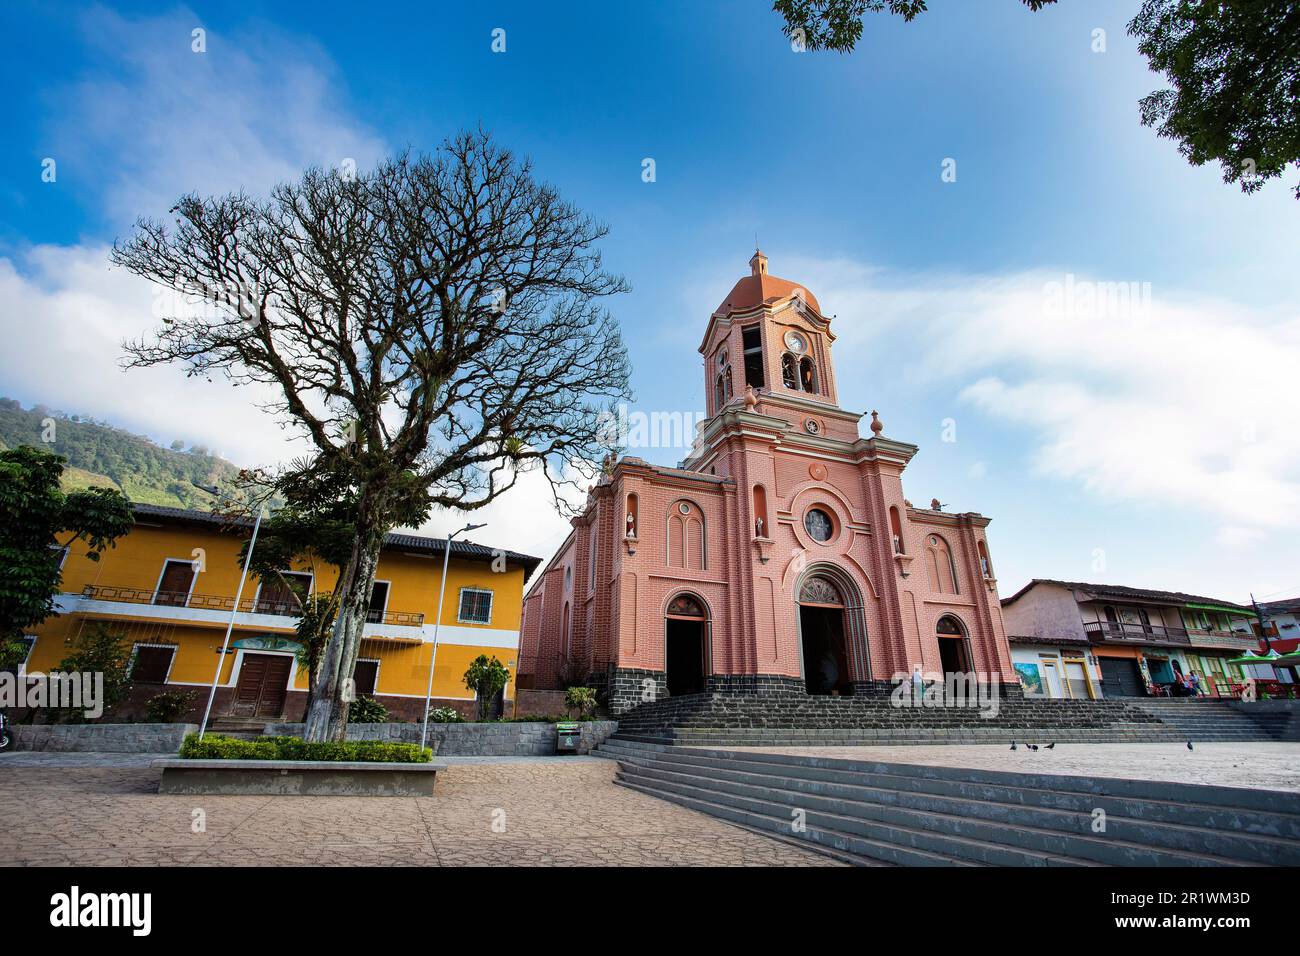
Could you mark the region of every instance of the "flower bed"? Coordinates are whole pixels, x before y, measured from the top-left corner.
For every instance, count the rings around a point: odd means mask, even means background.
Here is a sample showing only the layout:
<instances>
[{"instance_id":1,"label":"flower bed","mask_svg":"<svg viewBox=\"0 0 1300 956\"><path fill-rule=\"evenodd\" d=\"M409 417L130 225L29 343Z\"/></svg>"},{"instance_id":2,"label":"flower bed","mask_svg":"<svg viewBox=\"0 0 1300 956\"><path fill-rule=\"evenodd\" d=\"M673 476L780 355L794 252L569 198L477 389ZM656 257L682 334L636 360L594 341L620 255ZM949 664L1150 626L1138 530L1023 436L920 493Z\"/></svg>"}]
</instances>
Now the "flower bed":
<instances>
[{"instance_id":1,"label":"flower bed","mask_svg":"<svg viewBox=\"0 0 1300 956\"><path fill-rule=\"evenodd\" d=\"M205 760L273 760L340 762L411 763L427 763L433 760L433 750L428 747L421 749L417 744L371 740L357 740L338 742L308 742L293 736L269 736L251 740L238 739L215 734L207 734L200 740L198 734L188 734L180 747L179 755L182 759Z\"/></svg>"}]
</instances>

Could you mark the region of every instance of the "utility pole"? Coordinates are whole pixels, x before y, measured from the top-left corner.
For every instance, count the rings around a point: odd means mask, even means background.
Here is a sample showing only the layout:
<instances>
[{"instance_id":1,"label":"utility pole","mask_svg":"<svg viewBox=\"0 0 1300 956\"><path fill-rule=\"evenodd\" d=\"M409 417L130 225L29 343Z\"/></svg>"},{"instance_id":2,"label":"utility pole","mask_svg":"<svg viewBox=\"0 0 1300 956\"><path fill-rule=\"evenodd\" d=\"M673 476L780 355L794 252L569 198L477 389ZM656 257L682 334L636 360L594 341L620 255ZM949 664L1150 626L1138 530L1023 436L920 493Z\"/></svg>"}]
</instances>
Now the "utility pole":
<instances>
[{"instance_id":1,"label":"utility pole","mask_svg":"<svg viewBox=\"0 0 1300 956\"><path fill-rule=\"evenodd\" d=\"M1251 594L1252 606L1255 610L1260 629L1261 636L1265 643L1266 653L1272 653L1272 645L1266 629L1266 619L1252 592Z\"/></svg>"}]
</instances>

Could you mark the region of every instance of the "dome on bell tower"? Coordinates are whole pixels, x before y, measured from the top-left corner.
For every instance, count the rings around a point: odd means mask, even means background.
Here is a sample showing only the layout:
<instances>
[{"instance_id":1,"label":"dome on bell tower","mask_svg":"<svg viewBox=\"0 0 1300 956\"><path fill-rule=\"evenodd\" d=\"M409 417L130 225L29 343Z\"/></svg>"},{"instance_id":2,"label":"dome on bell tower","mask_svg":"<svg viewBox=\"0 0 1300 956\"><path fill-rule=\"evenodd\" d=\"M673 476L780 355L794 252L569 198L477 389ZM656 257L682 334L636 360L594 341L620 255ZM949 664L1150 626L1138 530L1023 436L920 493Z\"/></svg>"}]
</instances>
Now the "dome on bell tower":
<instances>
[{"instance_id":1,"label":"dome on bell tower","mask_svg":"<svg viewBox=\"0 0 1300 956\"><path fill-rule=\"evenodd\" d=\"M714 313L725 315L733 312L744 311L763 304L771 305L792 297L798 297L815 312L820 315L819 303L811 292L797 283L771 275L768 271L768 258L758 249L749 261L751 274L740 279Z\"/></svg>"}]
</instances>

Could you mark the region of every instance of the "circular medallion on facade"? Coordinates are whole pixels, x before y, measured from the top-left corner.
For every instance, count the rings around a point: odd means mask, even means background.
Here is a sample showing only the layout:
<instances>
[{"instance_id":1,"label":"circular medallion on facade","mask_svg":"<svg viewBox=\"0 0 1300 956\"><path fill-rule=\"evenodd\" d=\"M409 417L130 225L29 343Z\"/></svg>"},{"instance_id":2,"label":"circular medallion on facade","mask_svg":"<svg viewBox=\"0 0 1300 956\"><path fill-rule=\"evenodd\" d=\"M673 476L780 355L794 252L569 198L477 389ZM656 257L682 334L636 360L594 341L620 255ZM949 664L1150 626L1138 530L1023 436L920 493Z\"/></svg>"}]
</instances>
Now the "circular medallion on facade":
<instances>
[{"instance_id":1,"label":"circular medallion on facade","mask_svg":"<svg viewBox=\"0 0 1300 956\"><path fill-rule=\"evenodd\" d=\"M678 507L681 514L686 515L690 513L690 505L684 502L681 502Z\"/></svg>"},{"instance_id":2,"label":"circular medallion on facade","mask_svg":"<svg viewBox=\"0 0 1300 956\"><path fill-rule=\"evenodd\" d=\"M796 331L792 330L786 333L784 337L784 341L787 347L792 351L797 353L801 353L805 351L807 347L807 343L803 335Z\"/></svg>"},{"instance_id":3,"label":"circular medallion on facade","mask_svg":"<svg viewBox=\"0 0 1300 956\"><path fill-rule=\"evenodd\" d=\"M826 466L818 461L809 466L808 470L810 477L817 481L824 481L828 473Z\"/></svg>"},{"instance_id":4,"label":"circular medallion on facade","mask_svg":"<svg viewBox=\"0 0 1300 956\"><path fill-rule=\"evenodd\" d=\"M825 543L832 538L834 533L834 525L830 516L822 509L812 508L805 515L804 521L805 531L816 541Z\"/></svg>"},{"instance_id":5,"label":"circular medallion on facade","mask_svg":"<svg viewBox=\"0 0 1300 956\"><path fill-rule=\"evenodd\" d=\"M805 420L804 425L806 431L810 434L815 435L819 435L821 431L820 423L816 419L810 418Z\"/></svg>"}]
</instances>

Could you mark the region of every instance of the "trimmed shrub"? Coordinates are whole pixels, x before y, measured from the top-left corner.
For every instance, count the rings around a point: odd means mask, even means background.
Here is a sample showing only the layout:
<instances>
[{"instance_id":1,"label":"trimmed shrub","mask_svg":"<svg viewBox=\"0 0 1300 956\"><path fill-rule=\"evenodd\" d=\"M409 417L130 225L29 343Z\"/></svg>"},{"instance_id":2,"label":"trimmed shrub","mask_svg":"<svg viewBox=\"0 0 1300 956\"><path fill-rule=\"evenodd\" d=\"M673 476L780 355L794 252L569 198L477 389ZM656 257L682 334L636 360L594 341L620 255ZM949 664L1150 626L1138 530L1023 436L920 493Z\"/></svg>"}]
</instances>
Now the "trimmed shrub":
<instances>
[{"instance_id":1,"label":"trimmed shrub","mask_svg":"<svg viewBox=\"0 0 1300 956\"><path fill-rule=\"evenodd\" d=\"M595 688L575 686L567 689L565 693L565 706L570 712L577 711L579 716L587 716L593 714L597 705Z\"/></svg>"},{"instance_id":2,"label":"trimmed shrub","mask_svg":"<svg viewBox=\"0 0 1300 956\"><path fill-rule=\"evenodd\" d=\"M432 762L433 753L430 748L420 748L417 744L375 741L310 742L292 736L269 736L251 740L242 740L209 733L200 741L197 734L189 734L178 752L182 759L287 760L346 762L350 761L371 762L416 763Z\"/></svg>"},{"instance_id":3,"label":"trimmed shrub","mask_svg":"<svg viewBox=\"0 0 1300 956\"><path fill-rule=\"evenodd\" d=\"M149 699L145 705L145 713L151 722L160 723L169 723L177 721L182 714L186 711L197 695L192 692L163 692Z\"/></svg>"},{"instance_id":4,"label":"trimmed shrub","mask_svg":"<svg viewBox=\"0 0 1300 956\"><path fill-rule=\"evenodd\" d=\"M349 705L348 718L348 723L386 723L389 719L389 713L384 705L372 697L368 696L361 696Z\"/></svg>"}]
</instances>

